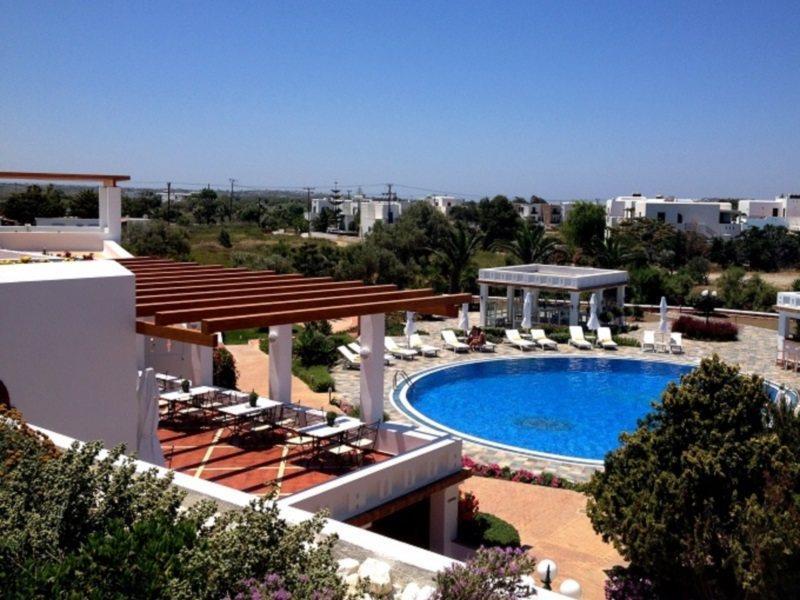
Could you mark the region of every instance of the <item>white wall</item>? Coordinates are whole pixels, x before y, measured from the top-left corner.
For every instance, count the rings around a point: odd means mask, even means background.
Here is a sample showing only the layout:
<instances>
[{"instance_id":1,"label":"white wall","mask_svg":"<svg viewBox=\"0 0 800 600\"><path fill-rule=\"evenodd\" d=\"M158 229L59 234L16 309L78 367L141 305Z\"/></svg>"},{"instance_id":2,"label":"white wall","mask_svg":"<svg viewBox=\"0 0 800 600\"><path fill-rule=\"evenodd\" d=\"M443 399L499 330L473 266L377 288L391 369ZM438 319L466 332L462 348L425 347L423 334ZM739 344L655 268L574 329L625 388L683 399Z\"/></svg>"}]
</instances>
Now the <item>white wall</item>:
<instances>
[{"instance_id":1,"label":"white wall","mask_svg":"<svg viewBox=\"0 0 800 600\"><path fill-rule=\"evenodd\" d=\"M107 236L105 232L100 229L80 228L56 228L52 230L38 229L32 226L29 231L22 227L0 227L0 247L11 249L41 252L42 250L69 251L102 251L103 243Z\"/></svg>"},{"instance_id":2,"label":"white wall","mask_svg":"<svg viewBox=\"0 0 800 600\"><path fill-rule=\"evenodd\" d=\"M83 440L100 439L110 446L122 442L135 449L137 428L135 310L134 276L114 261L78 261L5 266L0 269L0 378L8 389L12 404L21 410L28 421Z\"/></svg>"},{"instance_id":3,"label":"white wall","mask_svg":"<svg viewBox=\"0 0 800 600\"><path fill-rule=\"evenodd\" d=\"M195 385L213 385L213 348L146 336L138 335L144 347L144 365L140 364L136 365L140 368L153 367L157 373L166 373L178 377L188 379Z\"/></svg>"}]
</instances>

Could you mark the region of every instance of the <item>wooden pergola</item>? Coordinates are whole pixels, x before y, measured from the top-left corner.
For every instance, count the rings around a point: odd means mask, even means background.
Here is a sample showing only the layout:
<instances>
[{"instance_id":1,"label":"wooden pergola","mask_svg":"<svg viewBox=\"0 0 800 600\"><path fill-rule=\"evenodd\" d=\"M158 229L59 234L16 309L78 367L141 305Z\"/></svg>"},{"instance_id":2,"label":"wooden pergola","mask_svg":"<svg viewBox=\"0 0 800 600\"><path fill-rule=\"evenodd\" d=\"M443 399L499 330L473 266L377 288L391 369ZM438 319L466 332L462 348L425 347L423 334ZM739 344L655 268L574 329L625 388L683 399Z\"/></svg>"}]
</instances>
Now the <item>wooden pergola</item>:
<instances>
[{"instance_id":1,"label":"wooden pergola","mask_svg":"<svg viewBox=\"0 0 800 600\"><path fill-rule=\"evenodd\" d=\"M435 294L431 288L401 290L395 285L367 285L358 280L336 281L329 277L305 277L299 274L279 274L272 271L207 265L149 257L137 257L116 260L136 276L136 331L140 334L210 347L216 347L218 332L249 328L283 325L320 320L380 314L393 311L410 311L455 317L461 304L470 302L470 294ZM185 323L200 323L199 329L177 326Z\"/></svg>"}]
</instances>

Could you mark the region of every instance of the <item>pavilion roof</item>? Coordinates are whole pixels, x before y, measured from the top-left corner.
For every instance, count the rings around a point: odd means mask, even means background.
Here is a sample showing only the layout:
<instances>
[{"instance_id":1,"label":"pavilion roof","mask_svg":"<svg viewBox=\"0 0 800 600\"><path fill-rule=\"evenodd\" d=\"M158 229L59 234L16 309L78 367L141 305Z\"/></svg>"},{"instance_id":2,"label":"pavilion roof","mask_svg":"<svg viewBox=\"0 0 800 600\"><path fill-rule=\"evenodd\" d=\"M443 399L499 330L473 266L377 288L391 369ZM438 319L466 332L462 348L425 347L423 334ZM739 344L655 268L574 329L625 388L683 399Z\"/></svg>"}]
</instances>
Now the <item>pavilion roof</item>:
<instances>
[{"instance_id":1,"label":"pavilion roof","mask_svg":"<svg viewBox=\"0 0 800 600\"><path fill-rule=\"evenodd\" d=\"M367 285L358 280L336 281L329 277L305 277L299 274L279 274L272 271L207 265L149 257L135 257L116 261L135 274L137 331L142 334L209 346L216 346L215 333L245 328L264 327L399 311L410 311L456 317L459 305L470 301L471 294L435 294L431 288L401 290L395 285ZM200 323L199 330L176 326L185 323Z\"/></svg>"}]
</instances>

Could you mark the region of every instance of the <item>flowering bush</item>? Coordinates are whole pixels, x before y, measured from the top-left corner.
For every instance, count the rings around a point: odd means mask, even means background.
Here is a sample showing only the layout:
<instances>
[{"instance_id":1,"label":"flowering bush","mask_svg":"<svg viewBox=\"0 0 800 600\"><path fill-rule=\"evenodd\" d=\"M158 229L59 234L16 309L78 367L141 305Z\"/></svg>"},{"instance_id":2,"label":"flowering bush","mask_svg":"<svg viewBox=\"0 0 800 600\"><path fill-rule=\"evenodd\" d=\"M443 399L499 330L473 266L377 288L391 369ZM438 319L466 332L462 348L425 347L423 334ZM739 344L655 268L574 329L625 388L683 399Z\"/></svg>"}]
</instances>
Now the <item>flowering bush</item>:
<instances>
[{"instance_id":1,"label":"flowering bush","mask_svg":"<svg viewBox=\"0 0 800 600\"><path fill-rule=\"evenodd\" d=\"M548 472L543 472L536 474L525 469L513 470L507 466L502 467L496 463L488 464L479 463L465 455L462 459L462 466L471 469L473 474L477 476L492 478L498 478L518 482L557 488L574 489L579 487L575 484Z\"/></svg>"},{"instance_id":2,"label":"flowering bush","mask_svg":"<svg viewBox=\"0 0 800 600\"><path fill-rule=\"evenodd\" d=\"M438 574L436 578L437 591L434 597L437 600L473 600L477 599L512 600L534 594L535 590L521 580L521 576L531 574L535 565L535 559L521 549L481 548L464 565L456 565Z\"/></svg>"},{"instance_id":3,"label":"flowering bush","mask_svg":"<svg viewBox=\"0 0 800 600\"><path fill-rule=\"evenodd\" d=\"M727 321L713 320L706 321L684 315L678 318L672 325L672 331L678 333L684 334L687 338L692 339L714 341L735 341L738 336L738 327L733 323Z\"/></svg>"},{"instance_id":4,"label":"flowering bush","mask_svg":"<svg viewBox=\"0 0 800 600\"><path fill-rule=\"evenodd\" d=\"M284 578L278 574L270 573L263 580L251 579L245 580L242 585L242 590L232 597L228 595L225 600L298 600L302 599L317 600L337 600L343 597L341 589L318 588L308 576L300 575L293 592L289 590Z\"/></svg>"},{"instance_id":5,"label":"flowering bush","mask_svg":"<svg viewBox=\"0 0 800 600\"><path fill-rule=\"evenodd\" d=\"M479 503L475 495L470 492L459 492L458 511L458 519L460 524L463 523L474 521L479 509Z\"/></svg>"},{"instance_id":6,"label":"flowering bush","mask_svg":"<svg viewBox=\"0 0 800 600\"><path fill-rule=\"evenodd\" d=\"M605 596L606 600L648 600L656 596L654 592L654 587L652 581L646 577L638 575L632 574L629 569L614 567L605 583Z\"/></svg>"}]
</instances>

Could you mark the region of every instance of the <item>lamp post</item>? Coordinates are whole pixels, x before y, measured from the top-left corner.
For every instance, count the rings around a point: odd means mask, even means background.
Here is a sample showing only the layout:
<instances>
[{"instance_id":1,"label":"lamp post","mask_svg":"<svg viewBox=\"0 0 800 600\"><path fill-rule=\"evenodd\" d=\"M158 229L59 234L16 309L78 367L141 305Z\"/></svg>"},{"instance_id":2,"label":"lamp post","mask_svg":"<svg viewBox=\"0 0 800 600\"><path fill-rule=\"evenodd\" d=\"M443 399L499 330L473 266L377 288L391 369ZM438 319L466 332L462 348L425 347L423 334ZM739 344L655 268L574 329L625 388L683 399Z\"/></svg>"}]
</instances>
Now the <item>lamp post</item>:
<instances>
[{"instance_id":1,"label":"lamp post","mask_svg":"<svg viewBox=\"0 0 800 600\"><path fill-rule=\"evenodd\" d=\"M557 576L558 570L556 563L550 559L542 559L536 566L536 572L542 583L544 589L551 590L553 580Z\"/></svg>"}]
</instances>

